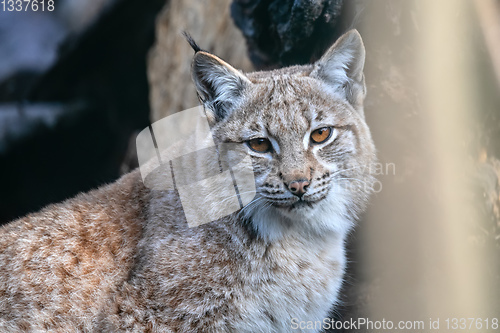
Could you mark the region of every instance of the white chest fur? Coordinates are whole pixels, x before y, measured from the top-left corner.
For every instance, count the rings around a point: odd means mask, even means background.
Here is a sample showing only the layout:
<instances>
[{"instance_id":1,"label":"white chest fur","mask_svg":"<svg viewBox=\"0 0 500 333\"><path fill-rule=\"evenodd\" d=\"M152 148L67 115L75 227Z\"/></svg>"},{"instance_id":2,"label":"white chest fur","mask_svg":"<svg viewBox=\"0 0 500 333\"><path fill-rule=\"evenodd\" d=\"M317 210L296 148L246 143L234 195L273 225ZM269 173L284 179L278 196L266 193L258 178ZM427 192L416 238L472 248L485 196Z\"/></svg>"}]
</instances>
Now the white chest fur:
<instances>
[{"instance_id":1,"label":"white chest fur","mask_svg":"<svg viewBox=\"0 0 500 333\"><path fill-rule=\"evenodd\" d=\"M344 237L331 232L320 239L307 239L296 237L289 237L269 246L265 255L260 262L256 262L251 273L247 276L246 285L243 290L244 302L241 309L242 317L241 322L236 323L237 332L317 332L319 329L307 330L302 330L292 323L314 321L322 321L328 316L328 312L337 300L338 291L341 287L345 264L344 245Z\"/></svg>"}]
</instances>

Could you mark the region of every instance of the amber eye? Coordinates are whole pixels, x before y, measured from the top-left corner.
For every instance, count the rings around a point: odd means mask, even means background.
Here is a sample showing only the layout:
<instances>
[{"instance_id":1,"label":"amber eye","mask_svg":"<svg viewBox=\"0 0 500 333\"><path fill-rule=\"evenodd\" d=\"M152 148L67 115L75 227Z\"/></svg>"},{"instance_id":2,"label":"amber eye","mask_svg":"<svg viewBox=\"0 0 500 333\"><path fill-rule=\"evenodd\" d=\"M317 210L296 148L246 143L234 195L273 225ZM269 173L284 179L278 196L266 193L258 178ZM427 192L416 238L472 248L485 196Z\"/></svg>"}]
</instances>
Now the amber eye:
<instances>
[{"instance_id":1,"label":"amber eye","mask_svg":"<svg viewBox=\"0 0 500 333\"><path fill-rule=\"evenodd\" d=\"M313 143L322 143L329 139L331 135L332 131L332 128L330 127L324 127L316 130L311 133L311 139Z\"/></svg>"},{"instance_id":2,"label":"amber eye","mask_svg":"<svg viewBox=\"0 0 500 333\"><path fill-rule=\"evenodd\" d=\"M262 138L255 138L257 139L252 139L248 141L247 142L248 146L253 150L260 153L264 153L270 151L271 149L271 144L269 140Z\"/></svg>"}]
</instances>

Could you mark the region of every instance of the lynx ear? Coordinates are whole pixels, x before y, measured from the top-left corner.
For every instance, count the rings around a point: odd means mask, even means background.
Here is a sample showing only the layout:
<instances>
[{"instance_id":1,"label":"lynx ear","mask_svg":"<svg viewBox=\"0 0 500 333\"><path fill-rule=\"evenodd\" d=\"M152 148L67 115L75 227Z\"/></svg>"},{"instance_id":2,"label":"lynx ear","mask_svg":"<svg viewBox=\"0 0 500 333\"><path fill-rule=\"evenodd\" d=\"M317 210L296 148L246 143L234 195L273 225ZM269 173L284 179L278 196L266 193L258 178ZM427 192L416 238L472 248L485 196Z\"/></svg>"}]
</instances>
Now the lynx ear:
<instances>
[{"instance_id":1,"label":"lynx ear","mask_svg":"<svg viewBox=\"0 0 500 333\"><path fill-rule=\"evenodd\" d=\"M209 122L213 123L226 117L238 104L241 100L244 89L251 84L248 78L223 60L214 55L204 51L197 51L193 59L192 68L192 75L200 100L204 104Z\"/></svg>"},{"instance_id":2,"label":"lynx ear","mask_svg":"<svg viewBox=\"0 0 500 333\"><path fill-rule=\"evenodd\" d=\"M315 64L315 68L310 76L320 79L332 87L345 98L356 108L361 107L364 99L366 90L365 87L363 71L365 59L365 49L360 34L355 30L350 30L339 38L326 52Z\"/></svg>"}]
</instances>

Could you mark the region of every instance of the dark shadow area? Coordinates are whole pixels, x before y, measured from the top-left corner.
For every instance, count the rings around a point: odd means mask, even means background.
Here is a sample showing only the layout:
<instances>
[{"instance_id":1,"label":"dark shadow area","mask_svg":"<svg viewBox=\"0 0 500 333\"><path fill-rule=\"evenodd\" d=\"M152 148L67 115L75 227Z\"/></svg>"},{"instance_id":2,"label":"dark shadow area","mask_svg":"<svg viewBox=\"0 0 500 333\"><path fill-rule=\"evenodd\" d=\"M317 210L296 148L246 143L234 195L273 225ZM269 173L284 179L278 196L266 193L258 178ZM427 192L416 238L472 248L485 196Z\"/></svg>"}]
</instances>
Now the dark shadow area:
<instances>
[{"instance_id":1,"label":"dark shadow area","mask_svg":"<svg viewBox=\"0 0 500 333\"><path fill-rule=\"evenodd\" d=\"M119 0L105 8L96 20L81 32L66 38L59 49L54 63L46 69L27 70L21 67L0 81L0 203L0 224L37 210L50 203L60 201L116 179L120 174L120 167L125 157L130 137L135 130L143 128L149 124L149 92L146 74L146 55L154 41L155 17L165 3L164 1L149 1Z\"/></svg>"}]
</instances>

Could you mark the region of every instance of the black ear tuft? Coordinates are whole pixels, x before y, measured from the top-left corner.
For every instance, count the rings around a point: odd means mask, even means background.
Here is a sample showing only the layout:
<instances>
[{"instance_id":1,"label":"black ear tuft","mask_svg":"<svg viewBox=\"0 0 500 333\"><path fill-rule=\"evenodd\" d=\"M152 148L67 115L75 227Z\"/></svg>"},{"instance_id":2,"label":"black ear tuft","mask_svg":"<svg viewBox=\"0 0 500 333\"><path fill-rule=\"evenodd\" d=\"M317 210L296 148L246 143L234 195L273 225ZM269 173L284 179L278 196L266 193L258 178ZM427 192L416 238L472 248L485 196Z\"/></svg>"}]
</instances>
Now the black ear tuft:
<instances>
[{"instance_id":1,"label":"black ear tuft","mask_svg":"<svg viewBox=\"0 0 500 333\"><path fill-rule=\"evenodd\" d=\"M234 110L242 99L244 90L248 87L252 85L251 81L242 73L218 57L210 53L204 51L200 51L194 54L192 65L192 77L195 84L198 95L205 108L209 122L213 122L221 120Z\"/></svg>"},{"instance_id":2,"label":"black ear tuft","mask_svg":"<svg viewBox=\"0 0 500 333\"><path fill-rule=\"evenodd\" d=\"M195 55L198 52L203 51L197 44L192 37L187 31L183 31L183 34L187 41L193 49L195 51Z\"/></svg>"}]
</instances>

